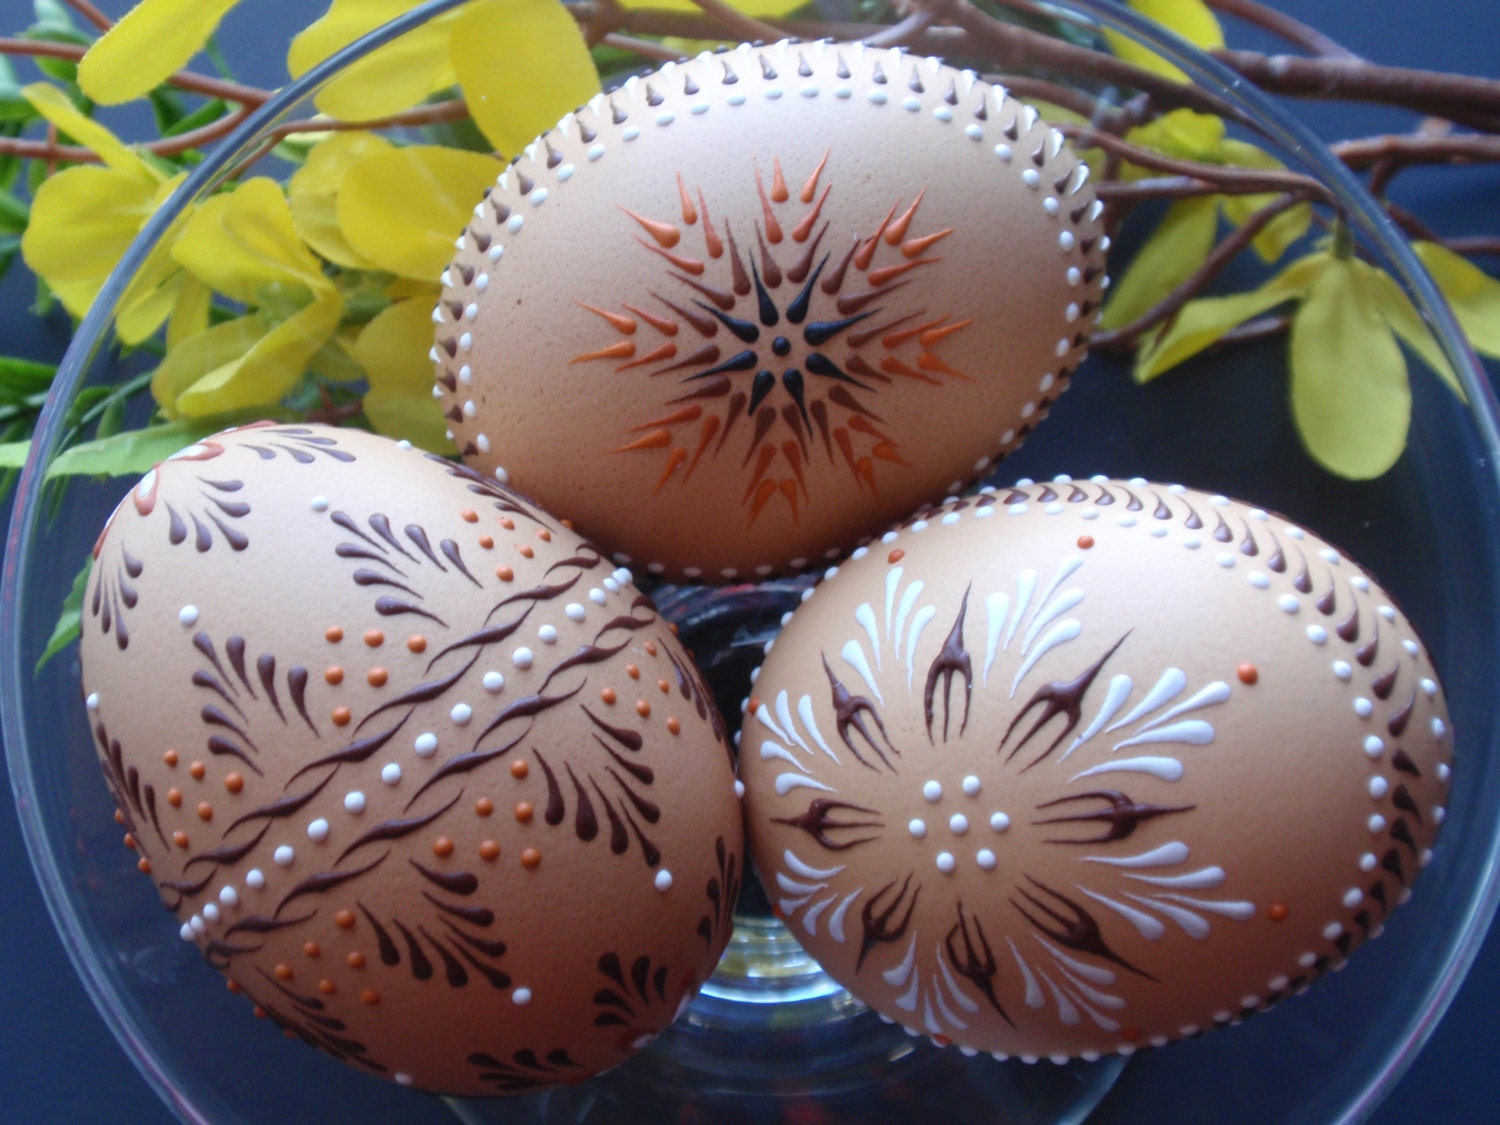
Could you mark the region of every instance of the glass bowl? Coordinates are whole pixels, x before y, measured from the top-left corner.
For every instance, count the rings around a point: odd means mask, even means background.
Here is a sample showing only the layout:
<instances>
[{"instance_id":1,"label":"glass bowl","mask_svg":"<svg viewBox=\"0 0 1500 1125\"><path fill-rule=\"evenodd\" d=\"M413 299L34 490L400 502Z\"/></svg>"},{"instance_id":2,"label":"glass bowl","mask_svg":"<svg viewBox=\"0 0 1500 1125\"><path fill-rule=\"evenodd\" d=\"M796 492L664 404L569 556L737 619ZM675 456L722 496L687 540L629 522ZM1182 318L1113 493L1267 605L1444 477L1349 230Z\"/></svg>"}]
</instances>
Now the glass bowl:
<instances>
[{"instance_id":1,"label":"glass bowl","mask_svg":"<svg viewBox=\"0 0 1500 1125\"><path fill-rule=\"evenodd\" d=\"M1413 422L1409 448L1393 470L1372 483L1347 483L1320 470L1299 447L1287 414L1283 352L1272 342L1241 348L1146 387L1133 386L1122 364L1097 355L1086 363L1046 424L994 474L995 481L1103 474L1179 482L1275 508L1341 546L1374 573L1416 624L1444 677L1458 742L1452 800L1434 860L1382 937L1314 989L1232 1029L1131 1057L1061 1065L975 1058L908 1037L870 1015L803 955L750 893L742 905L736 939L714 979L675 1027L631 1064L579 1086L514 1100L459 1102L410 1093L340 1066L257 1023L182 941L120 843L80 703L77 658L71 648L34 673L77 567L127 482L48 479L70 405L85 388L139 376L142 358L121 359L112 345L114 309L134 273L184 208L271 155L267 138L280 123L307 115L312 93L351 64L460 2L438 0L417 9L318 66L251 117L195 170L131 248L80 328L59 374L19 487L0 595L0 710L19 819L54 922L95 1005L150 1084L183 1121L288 1122L360 1117L399 1122L874 1121L886 1120L1247 1122L1356 1120L1368 1114L1414 1056L1461 982L1497 906L1495 866L1500 841L1500 739L1489 678L1500 651L1500 546L1492 513L1500 510L1495 399L1430 280L1373 202L1325 149L1287 114L1206 57L1112 4L1083 0L1035 5L1034 23L1099 50L1103 28L1148 46L1234 110L1237 131L1323 183L1345 213L1362 252L1399 279L1464 381L1466 404L1413 364ZM731 719L761 647L810 579L720 589L657 586L653 593L705 666ZM1076 81L1052 68L1049 82Z\"/></svg>"}]
</instances>

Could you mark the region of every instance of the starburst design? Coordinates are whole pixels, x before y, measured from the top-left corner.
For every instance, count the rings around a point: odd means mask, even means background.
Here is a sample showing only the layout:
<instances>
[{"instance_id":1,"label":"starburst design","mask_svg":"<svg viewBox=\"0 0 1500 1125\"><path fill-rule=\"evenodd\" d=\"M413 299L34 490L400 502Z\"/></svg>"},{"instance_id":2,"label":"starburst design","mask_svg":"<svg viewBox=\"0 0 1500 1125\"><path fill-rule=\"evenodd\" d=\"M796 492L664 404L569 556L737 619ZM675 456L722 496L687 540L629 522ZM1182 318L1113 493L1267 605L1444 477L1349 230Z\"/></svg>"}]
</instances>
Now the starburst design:
<instances>
[{"instance_id":1,"label":"starburst design","mask_svg":"<svg viewBox=\"0 0 1500 1125\"><path fill-rule=\"evenodd\" d=\"M758 210L750 222L754 245L741 247L732 216L714 214L701 186L691 188L678 173L676 206L667 219L622 209L636 225L635 240L664 265L665 282L647 290L646 299L614 308L580 304L614 331L612 340L574 355L572 364L612 364L616 373L641 373L668 386L663 414L631 429L614 452L665 457L655 491L689 480L706 458L738 457L747 479L740 499L752 522L773 502L787 505L795 522L810 494L810 461L824 457L833 469L850 472L861 487L879 492L878 466L907 467L878 403L881 388L903 379L935 387L972 377L943 360L942 344L972 321L913 307L899 295L915 271L942 263L933 250L953 229L921 231L917 222L922 192L909 202L896 201L874 231L830 232L836 221L823 215L833 189L826 152L796 192L789 188L779 159L773 161L769 186L758 164L752 167Z\"/></svg>"}]
</instances>

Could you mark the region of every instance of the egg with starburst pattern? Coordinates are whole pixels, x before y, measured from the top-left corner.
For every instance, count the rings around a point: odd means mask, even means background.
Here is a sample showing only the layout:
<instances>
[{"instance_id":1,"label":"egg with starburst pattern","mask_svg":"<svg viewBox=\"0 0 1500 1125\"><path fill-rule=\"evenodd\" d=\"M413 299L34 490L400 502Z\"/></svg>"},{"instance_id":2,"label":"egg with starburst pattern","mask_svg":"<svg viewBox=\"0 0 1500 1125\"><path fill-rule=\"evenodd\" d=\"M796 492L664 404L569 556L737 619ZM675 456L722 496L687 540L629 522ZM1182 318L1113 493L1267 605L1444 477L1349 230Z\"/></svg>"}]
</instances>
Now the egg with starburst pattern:
<instances>
[{"instance_id":1,"label":"egg with starburst pattern","mask_svg":"<svg viewBox=\"0 0 1500 1125\"><path fill-rule=\"evenodd\" d=\"M1065 138L1003 89L934 59L854 44L786 42L706 54L631 80L566 117L505 170L460 237L436 313L435 393L463 458L571 518L620 562L670 577L719 582L817 566L923 504L958 490L1015 447L1044 418L1084 355L1105 282L1100 206Z\"/></svg>"}]
</instances>

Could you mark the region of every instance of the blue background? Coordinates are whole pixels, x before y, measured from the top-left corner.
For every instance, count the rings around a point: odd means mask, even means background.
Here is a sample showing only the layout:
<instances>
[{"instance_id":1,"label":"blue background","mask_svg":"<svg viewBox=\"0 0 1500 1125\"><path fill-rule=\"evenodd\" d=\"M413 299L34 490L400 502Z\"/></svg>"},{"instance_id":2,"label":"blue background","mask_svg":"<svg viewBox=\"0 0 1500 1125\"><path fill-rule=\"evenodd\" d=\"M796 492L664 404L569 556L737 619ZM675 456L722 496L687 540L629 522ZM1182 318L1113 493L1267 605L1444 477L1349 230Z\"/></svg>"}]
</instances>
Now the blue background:
<instances>
[{"instance_id":1,"label":"blue background","mask_svg":"<svg viewBox=\"0 0 1500 1125\"><path fill-rule=\"evenodd\" d=\"M88 1001L46 912L8 802L0 802L0 1118L15 1125L79 1121L167 1122L173 1119L134 1069ZM1500 936L1491 934L1458 996L1413 1066L1372 1120L1383 1125L1414 1119L1435 1122L1493 1121L1500 1101L1500 1041L1492 1035L1493 1013L1500 1004ZM1500 76L1500 38L1494 31L1494 0L1385 0L1375 5L1346 0L1278 0L1276 5L1331 35L1368 59L1402 65ZM1402 177L1398 197L1444 234L1500 232L1500 169L1491 167ZM247 0L226 25L225 39L240 78L268 86L283 80L286 29L303 26L323 6L303 0ZM17 265L0 286L0 353L56 361L67 344L69 325L62 315L42 320L27 312L33 293L29 276ZM1410 117L1372 109L1305 103L1297 112L1327 139L1411 128ZM0 34L13 33L30 21L30 0L0 0ZM1266 47L1270 42L1231 23L1230 40L1235 46ZM7 523L9 498L0 502L0 533ZM127 5L118 0L102 6L117 14ZM1483 262L1493 272L1500 261Z\"/></svg>"}]
</instances>

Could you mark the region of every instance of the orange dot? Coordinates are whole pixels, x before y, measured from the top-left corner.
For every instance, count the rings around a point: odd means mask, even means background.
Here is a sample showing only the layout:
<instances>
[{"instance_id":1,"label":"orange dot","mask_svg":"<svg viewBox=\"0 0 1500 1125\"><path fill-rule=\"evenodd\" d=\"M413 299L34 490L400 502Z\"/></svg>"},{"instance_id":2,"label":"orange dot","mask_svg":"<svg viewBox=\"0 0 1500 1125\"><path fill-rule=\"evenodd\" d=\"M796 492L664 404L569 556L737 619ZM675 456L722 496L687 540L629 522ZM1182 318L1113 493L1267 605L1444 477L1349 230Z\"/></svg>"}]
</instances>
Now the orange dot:
<instances>
[{"instance_id":1,"label":"orange dot","mask_svg":"<svg viewBox=\"0 0 1500 1125\"><path fill-rule=\"evenodd\" d=\"M500 854L500 847L493 839L485 839L479 846L479 853L482 859L489 861L496 860Z\"/></svg>"},{"instance_id":2,"label":"orange dot","mask_svg":"<svg viewBox=\"0 0 1500 1125\"><path fill-rule=\"evenodd\" d=\"M559 519L561 525L569 530L573 530L574 528L573 520L566 518Z\"/></svg>"},{"instance_id":3,"label":"orange dot","mask_svg":"<svg viewBox=\"0 0 1500 1125\"><path fill-rule=\"evenodd\" d=\"M678 623L674 622L668 622L668 631L675 637L678 636L680 631Z\"/></svg>"},{"instance_id":4,"label":"orange dot","mask_svg":"<svg viewBox=\"0 0 1500 1125\"><path fill-rule=\"evenodd\" d=\"M274 967L273 972L277 979L284 982L293 978L293 972L291 967L285 964L278 964Z\"/></svg>"},{"instance_id":5,"label":"orange dot","mask_svg":"<svg viewBox=\"0 0 1500 1125\"><path fill-rule=\"evenodd\" d=\"M168 789L166 797L169 804L173 807L181 807L183 796L179 789L174 787Z\"/></svg>"},{"instance_id":6,"label":"orange dot","mask_svg":"<svg viewBox=\"0 0 1500 1125\"><path fill-rule=\"evenodd\" d=\"M439 837L433 841L432 850L434 854L440 857L446 857L452 854L454 850L454 843L450 838L444 837Z\"/></svg>"},{"instance_id":7,"label":"orange dot","mask_svg":"<svg viewBox=\"0 0 1500 1125\"><path fill-rule=\"evenodd\" d=\"M366 677L369 684L374 687L383 687L388 681L388 672L385 668L377 667L369 670Z\"/></svg>"},{"instance_id":8,"label":"orange dot","mask_svg":"<svg viewBox=\"0 0 1500 1125\"><path fill-rule=\"evenodd\" d=\"M658 689L664 694L670 693L671 684L664 678L658 680Z\"/></svg>"},{"instance_id":9,"label":"orange dot","mask_svg":"<svg viewBox=\"0 0 1500 1125\"><path fill-rule=\"evenodd\" d=\"M339 666L330 666L325 670L324 677L326 682L331 685L338 685L344 680L344 670Z\"/></svg>"},{"instance_id":10,"label":"orange dot","mask_svg":"<svg viewBox=\"0 0 1500 1125\"><path fill-rule=\"evenodd\" d=\"M135 839L132 834L128 832L124 834L123 840L124 844L128 849L135 850L137 845Z\"/></svg>"},{"instance_id":11,"label":"orange dot","mask_svg":"<svg viewBox=\"0 0 1500 1125\"><path fill-rule=\"evenodd\" d=\"M1259 673L1257 668L1254 664L1248 663L1240 664L1237 670L1237 676L1241 682L1247 685L1253 685L1258 682Z\"/></svg>"},{"instance_id":12,"label":"orange dot","mask_svg":"<svg viewBox=\"0 0 1500 1125\"><path fill-rule=\"evenodd\" d=\"M235 994L239 994L242 990L240 985L235 981L231 979L226 981L226 987L228 991Z\"/></svg>"},{"instance_id":13,"label":"orange dot","mask_svg":"<svg viewBox=\"0 0 1500 1125\"><path fill-rule=\"evenodd\" d=\"M304 955L310 957L315 958L321 956L321 947L315 942L309 941L304 944L303 949Z\"/></svg>"},{"instance_id":14,"label":"orange dot","mask_svg":"<svg viewBox=\"0 0 1500 1125\"><path fill-rule=\"evenodd\" d=\"M420 635L414 635L407 639L406 645L409 651L413 653L422 653L427 648L427 642L426 638Z\"/></svg>"},{"instance_id":15,"label":"orange dot","mask_svg":"<svg viewBox=\"0 0 1500 1125\"><path fill-rule=\"evenodd\" d=\"M1095 541L1093 537L1088 535L1083 535L1078 538L1077 543L1078 548L1084 550L1090 549L1095 545Z\"/></svg>"},{"instance_id":16,"label":"orange dot","mask_svg":"<svg viewBox=\"0 0 1500 1125\"><path fill-rule=\"evenodd\" d=\"M195 761L189 765L189 774L196 780L202 780L206 773L206 768L202 762Z\"/></svg>"},{"instance_id":17,"label":"orange dot","mask_svg":"<svg viewBox=\"0 0 1500 1125\"><path fill-rule=\"evenodd\" d=\"M526 801L521 801L515 807L514 814L517 821L523 823L528 823L533 819L534 811L532 804Z\"/></svg>"},{"instance_id":18,"label":"orange dot","mask_svg":"<svg viewBox=\"0 0 1500 1125\"><path fill-rule=\"evenodd\" d=\"M537 531L538 538L545 542L550 542L552 537L550 532L548 529L542 528Z\"/></svg>"},{"instance_id":19,"label":"orange dot","mask_svg":"<svg viewBox=\"0 0 1500 1125\"><path fill-rule=\"evenodd\" d=\"M514 522L509 516L501 516L498 521L502 527L508 530L513 530L515 526Z\"/></svg>"},{"instance_id":20,"label":"orange dot","mask_svg":"<svg viewBox=\"0 0 1500 1125\"><path fill-rule=\"evenodd\" d=\"M541 863L541 854L537 849L528 847L523 849L520 860L523 867L530 869L536 868Z\"/></svg>"},{"instance_id":21,"label":"orange dot","mask_svg":"<svg viewBox=\"0 0 1500 1125\"><path fill-rule=\"evenodd\" d=\"M335 983L327 979L321 979L317 985L319 992L325 995L332 995L336 990Z\"/></svg>"},{"instance_id":22,"label":"orange dot","mask_svg":"<svg viewBox=\"0 0 1500 1125\"><path fill-rule=\"evenodd\" d=\"M330 643L338 643L342 641L344 637L344 630L340 627L335 625L328 627L325 631L325 639Z\"/></svg>"},{"instance_id":23,"label":"orange dot","mask_svg":"<svg viewBox=\"0 0 1500 1125\"><path fill-rule=\"evenodd\" d=\"M352 717L350 709L346 706L339 706L334 709L331 715L332 722L338 726L345 726L351 721Z\"/></svg>"},{"instance_id":24,"label":"orange dot","mask_svg":"<svg viewBox=\"0 0 1500 1125\"><path fill-rule=\"evenodd\" d=\"M363 954L357 951L351 951L346 958L346 963L350 968L359 969L365 966L366 960Z\"/></svg>"},{"instance_id":25,"label":"orange dot","mask_svg":"<svg viewBox=\"0 0 1500 1125\"><path fill-rule=\"evenodd\" d=\"M267 1019L267 1011L258 1004L253 1007L252 1012L255 1018L260 1019Z\"/></svg>"},{"instance_id":26,"label":"orange dot","mask_svg":"<svg viewBox=\"0 0 1500 1125\"><path fill-rule=\"evenodd\" d=\"M173 833L173 843L180 849L187 849L189 845L189 838L186 831L178 830Z\"/></svg>"},{"instance_id":27,"label":"orange dot","mask_svg":"<svg viewBox=\"0 0 1500 1125\"><path fill-rule=\"evenodd\" d=\"M196 812L199 819L206 822L211 821L213 814L213 810L211 804L206 801L201 801L197 806Z\"/></svg>"},{"instance_id":28,"label":"orange dot","mask_svg":"<svg viewBox=\"0 0 1500 1125\"><path fill-rule=\"evenodd\" d=\"M750 714L756 713L760 707L760 702L757 696L751 695L747 701L747 709Z\"/></svg>"},{"instance_id":29,"label":"orange dot","mask_svg":"<svg viewBox=\"0 0 1500 1125\"><path fill-rule=\"evenodd\" d=\"M898 548L891 551L888 555L888 563L893 564L898 563L904 557L905 551Z\"/></svg>"},{"instance_id":30,"label":"orange dot","mask_svg":"<svg viewBox=\"0 0 1500 1125\"><path fill-rule=\"evenodd\" d=\"M143 857L138 861L137 866L138 870L143 874L150 875L152 868L149 860Z\"/></svg>"},{"instance_id":31,"label":"orange dot","mask_svg":"<svg viewBox=\"0 0 1500 1125\"><path fill-rule=\"evenodd\" d=\"M651 711L651 707L649 701L643 699L636 701L635 708L637 714L643 718L649 717Z\"/></svg>"},{"instance_id":32,"label":"orange dot","mask_svg":"<svg viewBox=\"0 0 1500 1125\"><path fill-rule=\"evenodd\" d=\"M644 643L643 648L646 653L653 657L657 655L657 647L654 641L649 640Z\"/></svg>"},{"instance_id":33,"label":"orange dot","mask_svg":"<svg viewBox=\"0 0 1500 1125\"><path fill-rule=\"evenodd\" d=\"M243 791L244 785L244 779L238 772L231 772L224 778L224 785L226 790L233 794L237 794Z\"/></svg>"},{"instance_id":34,"label":"orange dot","mask_svg":"<svg viewBox=\"0 0 1500 1125\"><path fill-rule=\"evenodd\" d=\"M523 759L519 759L512 762L510 766L510 771L513 777L519 780L523 779L529 775L529 764Z\"/></svg>"},{"instance_id":35,"label":"orange dot","mask_svg":"<svg viewBox=\"0 0 1500 1125\"><path fill-rule=\"evenodd\" d=\"M529 559L533 557L535 552L531 546L527 544L520 544L517 549L519 554L523 557Z\"/></svg>"},{"instance_id":36,"label":"orange dot","mask_svg":"<svg viewBox=\"0 0 1500 1125\"><path fill-rule=\"evenodd\" d=\"M179 761L179 757L178 752L174 749L167 749L163 755L163 760L166 765L170 767L175 767Z\"/></svg>"},{"instance_id":37,"label":"orange dot","mask_svg":"<svg viewBox=\"0 0 1500 1125\"><path fill-rule=\"evenodd\" d=\"M1283 903L1278 902L1271 905L1268 909L1268 916L1273 921L1280 922L1286 920L1289 915L1289 908Z\"/></svg>"},{"instance_id":38,"label":"orange dot","mask_svg":"<svg viewBox=\"0 0 1500 1125\"><path fill-rule=\"evenodd\" d=\"M617 695L614 689L610 687L606 687L601 690L600 696L603 702L608 705L613 705L617 700Z\"/></svg>"},{"instance_id":39,"label":"orange dot","mask_svg":"<svg viewBox=\"0 0 1500 1125\"><path fill-rule=\"evenodd\" d=\"M385 637L382 631L378 629L369 629L364 636L364 642L367 646L372 648L381 646L385 641Z\"/></svg>"},{"instance_id":40,"label":"orange dot","mask_svg":"<svg viewBox=\"0 0 1500 1125\"><path fill-rule=\"evenodd\" d=\"M514 576L514 572L509 566L501 565L496 568L495 573L497 578L504 582L509 582L513 580Z\"/></svg>"},{"instance_id":41,"label":"orange dot","mask_svg":"<svg viewBox=\"0 0 1500 1125\"><path fill-rule=\"evenodd\" d=\"M670 716L666 721L667 728L671 734L676 735L680 734L682 727L681 721L675 716Z\"/></svg>"},{"instance_id":42,"label":"orange dot","mask_svg":"<svg viewBox=\"0 0 1500 1125\"><path fill-rule=\"evenodd\" d=\"M380 1001L380 995L375 989L363 989L360 994L360 998L363 1003L367 1005L377 1005Z\"/></svg>"},{"instance_id":43,"label":"orange dot","mask_svg":"<svg viewBox=\"0 0 1500 1125\"><path fill-rule=\"evenodd\" d=\"M640 677L640 671L637 665L632 663L626 665L626 669L627 675L632 679L637 681Z\"/></svg>"},{"instance_id":44,"label":"orange dot","mask_svg":"<svg viewBox=\"0 0 1500 1125\"><path fill-rule=\"evenodd\" d=\"M126 822L125 816L122 810L117 807L114 813L114 818L116 823L123 826Z\"/></svg>"},{"instance_id":45,"label":"orange dot","mask_svg":"<svg viewBox=\"0 0 1500 1125\"><path fill-rule=\"evenodd\" d=\"M356 917L352 910L345 908L337 911L334 917L335 924L340 928L345 929L350 929L355 925Z\"/></svg>"},{"instance_id":46,"label":"orange dot","mask_svg":"<svg viewBox=\"0 0 1500 1125\"><path fill-rule=\"evenodd\" d=\"M493 814L494 808L493 802L487 797L481 797L475 803L475 810L477 814L482 817L487 817Z\"/></svg>"},{"instance_id":47,"label":"orange dot","mask_svg":"<svg viewBox=\"0 0 1500 1125\"><path fill-rule=\"evenodd\" d=\"M494 540L492 536L488 535L483 535L477 540L482 549L491 549L494 545Z\"/></svg>"},{"instance_id":48,"label":"orange dot","mask_svg":"<svg viewBox=\"0 0 1500 1125\"><path fill-rule=\"evenodd\" d=\"M460 516L463 521L471 523L477 523L479 518L478 513L471 509L465 509L460 512Z\"/></svg>"}]
</instances>

